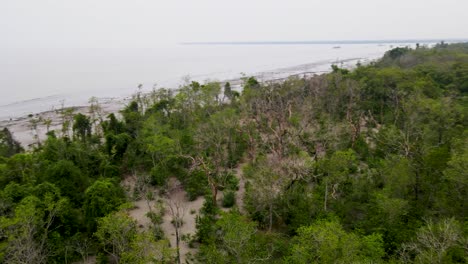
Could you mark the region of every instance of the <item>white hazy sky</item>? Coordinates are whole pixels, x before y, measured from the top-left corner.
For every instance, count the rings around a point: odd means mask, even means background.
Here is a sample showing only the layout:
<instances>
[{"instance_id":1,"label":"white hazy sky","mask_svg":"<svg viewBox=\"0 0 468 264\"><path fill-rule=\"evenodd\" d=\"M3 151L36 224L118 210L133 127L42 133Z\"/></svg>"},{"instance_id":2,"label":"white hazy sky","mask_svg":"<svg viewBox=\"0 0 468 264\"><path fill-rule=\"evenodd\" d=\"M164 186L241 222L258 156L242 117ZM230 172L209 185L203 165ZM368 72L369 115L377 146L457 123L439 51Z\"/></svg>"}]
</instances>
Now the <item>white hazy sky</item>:
<instances>
[{"instance_id":1,"label":"white hazy sky","mask_svg":"<svg viewBox=\"0 0 468 264\"><path fill-rule=\"evenodd\" d=\"M468 38L468 0L296 0L124 0L0 0L0 47L11 51L15 49L85 47L95 48L104 47L150 47L164 43L168 44L189 41L262 41L365 39L375 39Z\"/></svg>"}]
</instances>

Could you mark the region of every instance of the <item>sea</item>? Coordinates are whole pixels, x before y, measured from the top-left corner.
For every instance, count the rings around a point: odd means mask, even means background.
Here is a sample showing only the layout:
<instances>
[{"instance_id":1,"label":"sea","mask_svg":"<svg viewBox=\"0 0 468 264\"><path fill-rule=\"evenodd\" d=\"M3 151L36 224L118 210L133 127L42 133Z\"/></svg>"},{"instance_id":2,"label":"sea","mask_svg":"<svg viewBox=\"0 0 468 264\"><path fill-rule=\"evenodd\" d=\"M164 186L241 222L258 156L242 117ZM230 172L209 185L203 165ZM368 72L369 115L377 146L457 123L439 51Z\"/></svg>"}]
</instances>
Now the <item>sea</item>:
<instances>
[{"instance_id":1,"label":"sea","mask_svg":"<svg viewBox=\"0 0 468 264\"><path fill-rule=\"evenodd\" d=\"M100 101L117 100L130 96L140 87L143 92L161 88L176 89L190 81L237 81L246 76L253 76L262 81L282 79L292 75L298 76L324 73L330 71L332 63L352 69L357 63L368 63L381 57L387 51L396 47L413 47L418 43L430 46L436 44L436 40L401 40L397 41L333 41L257 42L229 42L179 43L171 45L162 45L154 48L132 49L113 48L99 49L86 48L42 50L25 50L7 53L0 62L0 68L3 73L0 77L0 120L14 119L30 114L52 110L65 106L86 106L90 97L97 97Z\"/></svg>"}]
</instances>

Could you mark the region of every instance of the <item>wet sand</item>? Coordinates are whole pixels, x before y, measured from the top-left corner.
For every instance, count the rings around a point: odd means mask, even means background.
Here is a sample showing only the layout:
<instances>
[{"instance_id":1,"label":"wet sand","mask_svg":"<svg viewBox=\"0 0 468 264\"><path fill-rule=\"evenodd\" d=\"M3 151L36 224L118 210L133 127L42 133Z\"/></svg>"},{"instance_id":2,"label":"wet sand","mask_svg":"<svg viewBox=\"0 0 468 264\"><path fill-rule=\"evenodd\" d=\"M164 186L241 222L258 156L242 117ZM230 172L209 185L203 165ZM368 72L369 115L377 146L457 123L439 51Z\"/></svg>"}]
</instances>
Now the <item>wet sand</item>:
<instances>
[{"instance_id":1,"label":"wet sand","mask_svg":"<svg viewBox=\"0 0 468 264\"><path fill-rule=\"evenodd\" d=\"M49 131L55 131L56 135L60 135L62 126L62 119L58 109L49 111L38 113L7 120L0 121L0 128L2 129L6 127L12 132L14 138L26 149L30 149L33 145L46 139L47 127L45 120L50 120ZM101 113L104 118L111 113L116 113L124 107L128 101L128 99L113 99L100 104L102 111ZM89 106L76 106L65 108L66 109L72 109L74 114L81 113L87 115L89 114ZM35 130L33 126L33 120L39 120Z\"/></svg>"}]
</instances>

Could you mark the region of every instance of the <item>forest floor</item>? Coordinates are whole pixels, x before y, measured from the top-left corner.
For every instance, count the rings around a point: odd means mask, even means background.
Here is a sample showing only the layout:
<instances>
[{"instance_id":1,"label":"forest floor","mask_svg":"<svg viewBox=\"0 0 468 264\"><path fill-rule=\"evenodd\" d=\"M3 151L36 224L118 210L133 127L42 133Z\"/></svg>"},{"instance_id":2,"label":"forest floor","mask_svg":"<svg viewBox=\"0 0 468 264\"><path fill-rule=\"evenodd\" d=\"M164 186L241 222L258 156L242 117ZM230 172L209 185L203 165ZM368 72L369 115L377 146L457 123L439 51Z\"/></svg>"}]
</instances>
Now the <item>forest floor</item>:
<instances>
[{"instance_id":1,"label":"forest floor","mask_svg":"<svg viewBox=\"0 0 468 264\"><path fill-rule=\"evenodd\" d=\"M204 197L199 197L193 201L189 201L187 194L183 188L181 183L175 178L170 178L169 181L168 186L170 186L165 195L159 195L157 189L153 189L153 193L155 193L154 200L148 201L145 199L139 199L134 202L135 207L129 211L129 215L137 221L138 227L145 230L150 227L152 221L145 215L151 210L156 211L158 206L158 202L162 203L163 208L162 213L163 222L160 226L166 238L169 240L171 247L176 248L176 233L172 221L174 217L169 206L173 206L179 213L179 216L182 220L183 224L180 228L179 233L180 239L183 236L187 236L194 237L196 230L196 217L203 205L204 201ZM181 263L185 263L186 260L195 254L196 249L190 247L188 241L184 241L180 240L179 247L181 259ZM127 178L125 184L132 183Z\"/></svg>"},{"instance_id":2,"label":"forest floor","mask_svg":"<svg viewBox=\"0 0 468 264\"><path fill-rule=\"evenodd\" d=\"M168 182L166 193L162 196L159 190L155 188L151 189L154 194L154 199L149 201L141 198L133 202L135 207L128 212L130 216L136 220L140 229L147 230L151 224L151 220L145 215L151 210L156 211L158 207L158 203L161 203L163 207L162 213L163 222L160 226L165 236L169 240L171 247L176 248L176 238L175 229L172 221L174 217L170 210L170 206L179 211L180 217L182 218L183 224L179 230L180 236L189 236L189 239L195 235L196 231L196 218L205 201L204 197L199 197L193 201L188 200L188 196L181 183L175 177L171 177ZM239 188L236 194L236 207L243 213L245 189L245 181L242 172L242 167L235 168L235 174L239 181ZM190 260L196 253L196 248L190 247L188 241L181 240L179 246L181 259L181 263L185 263L186 260ZM129 176L121 183L126 187L130 194L133 193L133 189L136 182L135 176ZM218 203L222 209L221 204L223 193L219 191ZM223 208L223 211L229 211L229 208Z\"/></svg>"}]
</instances>

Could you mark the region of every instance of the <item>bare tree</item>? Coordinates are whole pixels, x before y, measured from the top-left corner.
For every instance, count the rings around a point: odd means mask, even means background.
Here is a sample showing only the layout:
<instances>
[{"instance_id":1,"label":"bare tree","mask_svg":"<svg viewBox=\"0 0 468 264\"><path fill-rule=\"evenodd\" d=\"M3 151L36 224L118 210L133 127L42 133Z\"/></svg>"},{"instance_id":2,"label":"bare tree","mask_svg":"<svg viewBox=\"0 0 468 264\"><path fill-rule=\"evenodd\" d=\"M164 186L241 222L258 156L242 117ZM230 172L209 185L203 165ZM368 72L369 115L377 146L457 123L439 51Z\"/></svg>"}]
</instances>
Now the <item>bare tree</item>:
<instances>
[{"instance_id":1,"label":"bare tree","mask_svg":"<svg viewBox=\"0 0 468 264\"><path fill-rule=\"evenodd\" d=\"M170 212L172 219L172 223L174 227L176 240L176 260L178 264L182 263L181 262L180 251L180 243L181 237L180 228L182 227L183 223L184 215L185 217L186 208L183 204L182 201L168 199L167 204L170 210Z\"/></svg>"},{"instance_id":2,"label":"bare tree","mask_svg":"<svg viewBox=\"0 0 468 264\"><path fill-rule=\"evenodd\" d=\"M29 129L30 127L32 134L33 132L33 137L36 141L36 144L39 145L40 145L40 140L39 135L38 126L41 121L41 119L39 118L31 118L29 121Z\"/></svg>"},{"instance_id":3,"label":"bare tree","mask_svg":"<svg viewBox=\"0 0 468 264\"><path fill-rule=\"evenodd\" d=\"M268 210L268 231L272 230L274 214L276 214L275 209L275 205L277 198L295 182L302 179L310 173L310 167L308 166L306 158L294 157L283 158L282 160L278 160L276 156L271 155L258 164L258 169L250 180L254 189L249 194L251 198L255 200L255 204L257 204L257 210Z\"/></svg>"},{"instance_id":4,"label":"bare tree","mask_svg":"<svg viewBox=\"0 0 468 264\"><path fill-rule=\"evenodd\" d=\"M433 223L430 219L427 224L418 231L416 235L416 239L412 242L403 246L404 251L402 254L402 258L408 260L408 253L412 252L416 253L416 259L423 263L443 263L443 259L449 248L458 244L466 248L466 241L464 241L460 225L455 219L451 218L452 219L444 219L437 223Z\"/></svg>"},{"instance_id":5,"label":"bare tree","mask_svg":"<svg viewBox=\"0 0 468 264\"><path fill-rule=\"evenodd\" d=\"M103 121L103 111L101 106L97 97L91 97L88 102L90 104L89 107L89 115L91 120L91 124L93 128L95 133L99 135L102 135L102 128L100 125Z\"/></svg>"},{"instance_id":6,"label":"bare tree","mask_svg":"<svg viewBox=\"0 0 468 264\"><path fill-rule=\"evenodd\" d=\"M84 264L87 260L92 246L92 241L86 237L82 239L74 239L72 242L72 246L77 253L81 255Z\"/></svg>"},{"instance_id":7,"label":"bare tree","mask_svg":"<svg viewBox=\"0 0 468 264\"><path fill-rule=\"evenodd\" d=\"M43 124L46 126L46 132L49 133L50 131L50 127L52 124L52 119L50 118L44 118L46 119L42 119Z\"/></svg>"}]
</instances>

